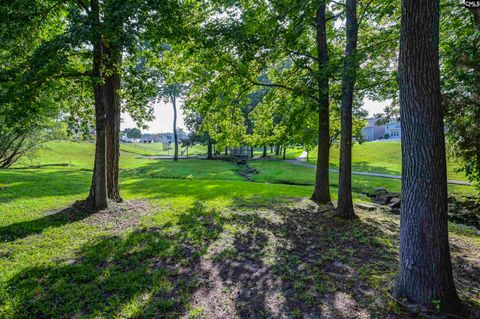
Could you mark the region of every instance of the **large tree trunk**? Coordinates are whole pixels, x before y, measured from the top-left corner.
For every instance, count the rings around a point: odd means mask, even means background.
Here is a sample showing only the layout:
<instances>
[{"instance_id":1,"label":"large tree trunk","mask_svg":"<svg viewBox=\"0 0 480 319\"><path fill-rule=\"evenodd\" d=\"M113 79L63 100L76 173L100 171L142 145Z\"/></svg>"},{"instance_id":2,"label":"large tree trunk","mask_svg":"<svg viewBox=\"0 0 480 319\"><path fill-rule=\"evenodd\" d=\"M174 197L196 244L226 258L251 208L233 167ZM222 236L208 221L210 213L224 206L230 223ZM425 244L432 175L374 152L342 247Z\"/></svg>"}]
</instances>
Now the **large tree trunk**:
<instances>
[{"instance_id":1,"label":"large tree trunk","mask_svg":"<svg viewBox=\"0 0 480 319\"><path fill-rule=\"evenodd\" d=\"M250 148L250 157L253 158L254 156L254 148L252 145Z\"/></svg>"},{"instance_id":2,"label":"large tree trunk","mask_svg":"<svg viewBox=\"0 0 480 319\"><path fill-rule=\"evenodd\" d=\"M178 161L178 138L176 125L177 119L177 118L176 97L172 95L171 97L173 109L173 113L174 115L173 120L173 124L174 142L174 161Z\"/></svg>"},{"instance_id":3,"label":"large tree trunk","mask_svg":"<svg viewBox=\"0 0 480 319\"><path fill-rule=\"evenodd\" d=\"M356 53L358 38L357 9L356 0L346 0L346 42L345 59L342 80L341 128L340 157L339 177L338 198L337 214L345 218L354 218L355 214L353 206L352 193L352 181L351 177L352 167L352 121L353 99L356 76L357 62Z\"/></svg>"},{"instance_id":4,"label":"large tree trunk","mask_svg":"<svg viewBox=\"0 0 480 319\"><path fill-rule=\"evenodd\" d=\"M412 302L429 306L437 302L442 310L458 314L462 309L453 280L448 237L447 212L447 192L446 157L443 116L441 102L439 60L439 0L402 0L402 10L399 67L401 124L402 136L402 197L400 239L400 265L396 290L397 296L406 298Z\"/></svg>"},{"instance_id":5,"label":"large tree trunk","mask_svg":"<svg viewBox=\"0 0 480 319\"><path fill-rule=\"evenodd\" d=\"M263 150L262 158L266 158L267 156L267 147L268 146L264 145Z\"/></svg>"},{"instance_id":6,"label":"large tree trunk","mask_svg":"<svg viewBox=\"0 0 480 319\"><path fill-rule=\"evenodd\" d=\"M93 74L96 124L96 137L95 160L91 187L89 196L87 199L87 205L96 210L108 208L107 183L106 156L106 119L105 86L102 82L103 78L102 71L103 45L100 30L99 5L98 0L91 0L91 17L92 17L94 37L93 44L94 55L93 60Z\"/></svg>"},{"instance_id":7,"label":"large tree trunk","mask_svg":"<svg viewBox=\"0 0 480 319\"><path fill-rule=\"evenodd\" d=\"M479 28L480 26L480 8L476 8L470 7L469 10L470 10L472 14L476 24L477 24Z\"/></svg>"},{"instance_id":8,"label":"large tree trunk","mask_svg":"<svg viewBox=\"0 0 480 319\"><path fill-rule=\"evenodd\" d=\"M208 137L207 154L207 159L209 159L209 160L213 159L213 148L212 141L210 137Z\"/></svg>"},{"instance_id":9,"label":"large tree trunk","mask_svg":"<svg viewBox=\"0 0 480 319\"><path fill-rule=\"evenodd\" d=\"M117 47L106 50L108 65L107 63L107 68L111 74L105 78L106 110L106 115L107 161L107 186L108 198L116 202L121 202L119 183L119 169L120 147L120 124L121 118L120 99L119 92L121 83L119 65L121 62L121 54Z\"/></svg>"},{"instance_id":10,"label":"large tree trunk","mask_svg":"<svg viewBox=\"0 0 480 319\"><path fill-rule=\"evenodd\" d=\"M319 203L327 203L331 202L329 186L329 163L330 143L329 120L329 76L326 69L328 62L328 53L326 31L326 5L324 1L321 1L320 6L317 11L316 16L316 42L318 54L318 68L319 72L318 79L318 96L319 136L316 175L314 189L311 199Z\"/></svg>"}]
</instances>

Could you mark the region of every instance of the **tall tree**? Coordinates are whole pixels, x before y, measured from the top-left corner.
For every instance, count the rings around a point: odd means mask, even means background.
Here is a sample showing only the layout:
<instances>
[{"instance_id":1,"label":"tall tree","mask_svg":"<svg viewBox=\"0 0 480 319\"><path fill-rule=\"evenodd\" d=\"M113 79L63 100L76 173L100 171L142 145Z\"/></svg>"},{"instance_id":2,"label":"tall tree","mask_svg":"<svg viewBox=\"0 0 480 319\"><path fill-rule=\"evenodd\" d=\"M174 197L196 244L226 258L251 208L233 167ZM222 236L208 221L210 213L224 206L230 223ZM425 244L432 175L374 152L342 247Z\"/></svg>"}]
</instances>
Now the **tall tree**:
<instances>
[{"instance_id":1,"label":"tall tree","mask_svg":"<svg viewBox=\"0 0 480 319\"><path fill-rule=\"evenodd\" d=\"M327 203L331 202L329 186L329 167L330 145L330 118L329 114L330 110L329 91L329 74L326 72L329 58L328 54L326 16L326 4L324 0L321 0L316 13L316 38L318 73L318 78L317 82L318 88L318 116L319 120L318 133L319 137L318 146L316 173L314 189L311 199L320 203Z\"/></svg>"},{"instance_id":2,"label":"tall tree","mask_svg":"<svg viewBox=\"0 0 480 319\"><path fill-rule=\"evenodd\" d=\"M453 279L448 237L447 212L448 208L447 193L446 158L443 116L441 101L439 61L439 0L402 0L402 11L399 64L400 103L402 138L402 199L400 237L400 264L396 292L397 296L406 298L413 302L430 306L437 301L443 311L458 313L462 307L456 291Z\"/></svg>"},{"instance_id":3,"label":"tall tree","mask_svg":"<svg viewBox=\"0 0 480 319\"><path fill-rule=\"evenodd\" d=\"M173 158L176 162L178 159L179 144L177 130L177 99L184 93L186 88L183 84L177 83L173 83L171 84L163 84L160 90L160 94L164 97L165 102L169 102L172 103L173 111L173 124L174 146L174 156Z\"/></svg>"},{"instance_id":4,"label":"tall tree","mask_svg":"<svg viewBox=\"0 0 480 319\"><path fill-rule=\"evenodd\" d=\"M99 0L91 0L89 12L93 31L91 33L92 38L91 42L93 47L93 60L92 75L94 79L93 83L94 87L95 108L96 128L96 139L94 169L91 186L89 195L87 199L87 204L95 209L103 209L108 208L107 177L106 122L106 101L103 70L104 49L101 30Z\"/></svg>"},{"instance_id":5,"label":"tall tree","mask_svg":"<svg viewBox=\"0 0 480 319\"><path fill-rule=\"evenodd\" d=\"M355 86L357 63L357 58L356 54L358 39L357 6L357 0L346 0L346 40L345 59L342 80L341 124L340 157L338 195L338 201L337 214L345 218L351 218L355 217L352 196L352 182L351 178L352 168L352 117L354 90Z\"/></svg>"}]
</instances>

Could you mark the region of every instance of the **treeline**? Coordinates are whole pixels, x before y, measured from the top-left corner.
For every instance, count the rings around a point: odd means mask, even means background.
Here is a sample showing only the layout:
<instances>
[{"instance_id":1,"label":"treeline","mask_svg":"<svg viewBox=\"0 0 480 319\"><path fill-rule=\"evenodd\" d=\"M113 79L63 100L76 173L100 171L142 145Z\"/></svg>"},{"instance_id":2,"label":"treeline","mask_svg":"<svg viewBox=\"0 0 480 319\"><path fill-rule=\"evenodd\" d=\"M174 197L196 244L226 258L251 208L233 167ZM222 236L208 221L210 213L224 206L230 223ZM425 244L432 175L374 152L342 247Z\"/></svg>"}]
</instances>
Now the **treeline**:
<instances>
[{"instance_id":1,"label":"treeline","mask_svg":"<svg viewBox=\"0 0 480 319\"><path fill-rule=\"evenodd\" d=\"M457 3L423 0L386 1L379 0L311 1L280 0L202 1L177 1L114 0L36 1L19 0L0 6L0 61L0 165L4 166L28 150L29 142L61 116L76 130L96 132L95 162L90 193L84 204L91 209L106 209L111 201L122 201L119 184L119 145L121 112L128 112L141 127L153 117L153 106L160 100L171 103L175 113L177 101L184 101L188 126L208 148L210 158L214 148L285 146L293 141L318 150L315 186L311 198L321 204L330 203L329 154L332 143L338 141L341 148L337 214L345 218L355 218L351 186L351 148L363 125L363 99L392 100L386 116L400 116L402 128L403 171L400 267L397 295L428 306L440 305L441 310L461 313L462 308L453 283L448 243L445 131L452 152L463 160L465 173L474 180L480 179L479 29L478 8L467 9Z\"/></svg>"}]
</instances>

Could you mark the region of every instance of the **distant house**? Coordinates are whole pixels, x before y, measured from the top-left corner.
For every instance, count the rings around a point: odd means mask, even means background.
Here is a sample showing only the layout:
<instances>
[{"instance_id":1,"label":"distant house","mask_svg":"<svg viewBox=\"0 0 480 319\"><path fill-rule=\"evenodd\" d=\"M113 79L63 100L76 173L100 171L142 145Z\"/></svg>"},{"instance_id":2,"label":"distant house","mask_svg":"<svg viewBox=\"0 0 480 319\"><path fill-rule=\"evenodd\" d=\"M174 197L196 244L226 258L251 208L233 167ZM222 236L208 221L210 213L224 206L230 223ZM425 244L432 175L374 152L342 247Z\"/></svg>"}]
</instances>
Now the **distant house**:
<instances>
[{"instance_id":1,"label":"distant house","mask_svg":"<svg viewBox=\"0 0 480 319\"><path fill-rule=\"evenodd\" d=\"M396 139L400 139L401 133L400 123L396 121L390 121L384 125L377 123L382 119L372 118L367 119L367 124L362 130L364 137L365 141L372 141L384 139L392 140Z\"/></svg>"}]
</instances>

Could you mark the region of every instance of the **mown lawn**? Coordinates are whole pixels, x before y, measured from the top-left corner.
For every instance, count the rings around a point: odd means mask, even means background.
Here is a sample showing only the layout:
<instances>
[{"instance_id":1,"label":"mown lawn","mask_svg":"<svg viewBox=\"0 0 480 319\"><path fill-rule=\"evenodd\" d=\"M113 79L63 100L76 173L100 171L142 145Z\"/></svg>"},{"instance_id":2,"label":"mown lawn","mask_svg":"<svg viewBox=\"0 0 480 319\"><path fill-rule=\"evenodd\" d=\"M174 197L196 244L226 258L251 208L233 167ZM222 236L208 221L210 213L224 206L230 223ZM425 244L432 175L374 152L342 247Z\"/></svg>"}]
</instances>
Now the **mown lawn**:
<instances>
[{"instance_id":1,"label":"mown lawn","mask_svg":"<svg viewBox=\"0 0 480 319\"><path fill-rule=\"evenodd\" d=\"M249 163L259 171L252 182L244 181L235 171L239 168L231 162L198 160L171 161L139 159L138 155L121 151L121 190L125 203L113 206L110 210L90 213L70 205L88 195L91 176L93 144L55 141L38 153L36 159L21 162L16 169L0 170L0 318L252 318L274 317L377 318L405 318L406 314L389 298L391 283L396 273L398 244L398 217L382 211L366 212L357 209L360 220L349 222L336 219L328 206L318 207L304 199L311 194L314 170L276 161L254 161ZM457 287L462 297L475 312L479 304L480 236L473 230L450 224ZM363 187L388 186L389 180L378 178L361 179L354 177L355 200L369 200L362 193ZM38 169L22 169L18 167L34 164L57 164L66 162L72 166L51 166ZM336 175L332 173L332 185L336 182Z\"/></svg>"},{"instance_id":2,"label":"mown lawn","mask_svg":"<svg viewBox=\"0 0 480 319\"><path fill-rule=\"evenodd\" d=\"M354 171L379 173L395 175L401 175L401 145L399 141L379 141L375 142L366 142L362 144L353 144L352 165ZM448 179L465 181L467 180L464 173L457 171L459 167L455 160L450 158L448 161ZM339 148L337 144L331 147L330 164L331 168L338 169L339 157ZM317 150L315 149L309 153L309 162L316 163L317 155Z\"/></svg>"}]
</instances>

